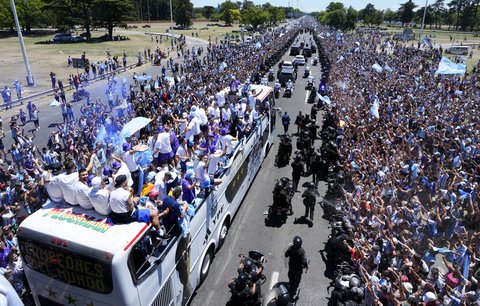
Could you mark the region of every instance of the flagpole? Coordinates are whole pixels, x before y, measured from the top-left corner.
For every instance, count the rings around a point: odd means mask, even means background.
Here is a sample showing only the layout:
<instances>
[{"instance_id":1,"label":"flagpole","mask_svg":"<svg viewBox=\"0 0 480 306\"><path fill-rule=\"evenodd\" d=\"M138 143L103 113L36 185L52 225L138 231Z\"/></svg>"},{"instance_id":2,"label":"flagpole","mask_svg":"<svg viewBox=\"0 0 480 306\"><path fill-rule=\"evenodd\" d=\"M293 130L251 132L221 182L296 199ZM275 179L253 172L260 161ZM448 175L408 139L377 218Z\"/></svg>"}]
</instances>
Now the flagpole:
<instances>
[{"instance_id":1,"label":"flagpole","mask_svg":"<svg viewBox=\"0 0 480 306\"><path fill-rule=\"evenodd\" d=\"M26 70L27 75L26 76L28 86L33 86L34 84L34 80L30 67L26 51L22 34L19 22L15 5L14 0L10 0L13 15L17 31L18 39L19 37L20 46Z\"/></svg>"},{"instance_id":2,"label":"flagpole","mask_svg":"<svg viewBox=\"0 0 480 306\"><path fill-rule=\"evenodd\" d=\"M426 13L428 4L428 0L426 0L424 10L422 21L422 24L420 33L419 37L419 41L421 44L421 41L423 34L425 23Z\"/></svg>"}]
</instances>

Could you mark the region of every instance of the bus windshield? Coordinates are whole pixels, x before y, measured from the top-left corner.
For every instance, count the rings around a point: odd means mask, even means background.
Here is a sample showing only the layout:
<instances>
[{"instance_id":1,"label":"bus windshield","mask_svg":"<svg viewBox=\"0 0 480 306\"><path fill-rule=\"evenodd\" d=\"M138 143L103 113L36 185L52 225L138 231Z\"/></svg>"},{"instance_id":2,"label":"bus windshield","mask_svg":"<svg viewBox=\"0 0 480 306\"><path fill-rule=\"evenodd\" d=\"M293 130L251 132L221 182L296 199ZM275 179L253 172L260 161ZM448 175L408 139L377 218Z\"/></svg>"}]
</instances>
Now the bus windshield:
<instances>
[{"instance_id":1,"label":"bus windshield","mask_svg":"<svg viewBox=\"0 0 480 306\"><path fill-rule=\"evenodd\" d=\"M112 281L111 262L106 260L102 260L78 253L61 246L52 244L48 244L20 236L19 239L19 245L26 265L30 268L46 276L77 287L102 294L106 294L112 292Z\"/></svg>"}]
</instances>

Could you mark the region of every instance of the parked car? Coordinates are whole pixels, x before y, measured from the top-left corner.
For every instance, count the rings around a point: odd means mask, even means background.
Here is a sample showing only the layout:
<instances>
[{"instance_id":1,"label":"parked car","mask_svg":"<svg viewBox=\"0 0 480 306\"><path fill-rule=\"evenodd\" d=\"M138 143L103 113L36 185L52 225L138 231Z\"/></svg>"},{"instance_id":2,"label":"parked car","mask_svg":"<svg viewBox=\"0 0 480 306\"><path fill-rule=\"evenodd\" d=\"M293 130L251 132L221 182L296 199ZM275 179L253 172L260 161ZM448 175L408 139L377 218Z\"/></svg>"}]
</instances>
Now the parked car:
<instances>
[{"instance_id":1,"label":"parked car","mask_svg":"<svg viewBox=\"0 0 480 306\"><path fill-rule=\"evenodd\" d=\"M84 40L84 37L72 35L71 33L58 33L54 36L53 40L55 43L72 42L80 42Z\"/></svg>"},{"instance_id":2,"label":"parked car","mask_svg":"<svg viewBox=\"0 0 480 306\"><path fill-rule=\"evenodd\" d=\"M468 46L453 46L451 47L446 49L445 51L447 54L462 55L468 55L469 51L469 50Z\"/></svg>"},{"instance_id":3,"label":"parked car","mask_svg":"<svg viewBox=\"0 0 480 306\"><path fill-rule=\"evenodd\" d=\"M151 25L145 24L147 25L143 25L142 28L151 28Z\"/></svg>"},{"instance_id":4,"label":"parked car","mask_svg":"<svg viewBox=\"0 0 480 306\"><path fill-rule=\"evenodd\" d=\"M240 28L239 31L239 32L244 33L248 32L248 30L244 28Z\"/></svg>"},{"instance_id":5,"label":"parked car","mask_svg":"<svg viewBox=\"0 0 480 306\"><path fill-rule=\"evenodd\" d=\"M306 61L304 56L302 55L296 55L294 59L294 63L298 65L305 65Z\"/></svg>"},{"instance_id":6,"label":"parked car","mask_svg":"<svg viewBox=\"0 0 480 306\"><path fill-rule=\"evenodd\" d=\"M415 35L412 29L408 28L406 29L404 29L402 33L396 33L393 35L393 39L396 40L413 40L415 39Z\"/></svg>"}]
</instances>

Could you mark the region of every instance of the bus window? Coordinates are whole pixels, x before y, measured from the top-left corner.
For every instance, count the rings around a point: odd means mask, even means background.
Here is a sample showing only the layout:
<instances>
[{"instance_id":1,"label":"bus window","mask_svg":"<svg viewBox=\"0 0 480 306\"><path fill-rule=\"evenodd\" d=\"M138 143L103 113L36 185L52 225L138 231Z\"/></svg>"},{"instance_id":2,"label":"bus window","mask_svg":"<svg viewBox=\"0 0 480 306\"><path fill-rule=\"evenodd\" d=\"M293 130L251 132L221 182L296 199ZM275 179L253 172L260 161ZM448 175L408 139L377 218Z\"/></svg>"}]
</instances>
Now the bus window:
<instances>
[{"instance_id":1,"label":"bus window","mask_svg":"<svg viewBox=\"0 0 480 306\"><path fill-rule=\"evenodd\" d=\"M19 245L25 264L30 268L50 278L58 280L64 283L84 289L103 294L109 294L112 290L112 282L111 261L95 258L69 250L68 248L32 240L28 238L19 236Z\"/></svg>"}]
</instances>

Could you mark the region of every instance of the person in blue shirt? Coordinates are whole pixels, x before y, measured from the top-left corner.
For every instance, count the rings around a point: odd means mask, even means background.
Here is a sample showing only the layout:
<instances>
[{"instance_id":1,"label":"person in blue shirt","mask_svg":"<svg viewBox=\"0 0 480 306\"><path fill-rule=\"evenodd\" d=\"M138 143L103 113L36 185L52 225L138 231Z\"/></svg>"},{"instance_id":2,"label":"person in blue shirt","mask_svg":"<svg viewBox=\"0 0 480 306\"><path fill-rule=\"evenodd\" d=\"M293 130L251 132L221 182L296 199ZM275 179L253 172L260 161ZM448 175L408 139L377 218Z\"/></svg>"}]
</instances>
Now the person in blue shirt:
<instances>
[{"instance_id":1,"label":"person in blue shirt","mask_svg":"<svg viewBox=\"0 0 480 306\"><path fill-rule=\"evenodd\" d=\"M184 218L188 205L186 201L178 201L182 193L182 187L178 186L172 190L172 196L167 195L163 199L162 209L164 211L168 210L168 213L162 217L162 224L165 226L166 232L172 236L180 234L180 228L178 225L178 220Z\"/></svg>"}]
</instances>

